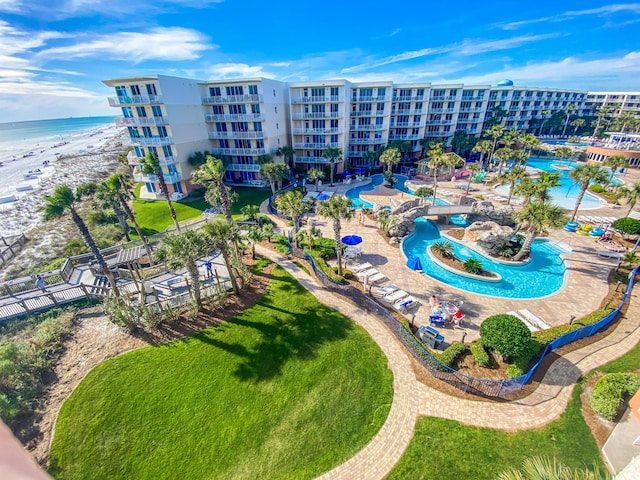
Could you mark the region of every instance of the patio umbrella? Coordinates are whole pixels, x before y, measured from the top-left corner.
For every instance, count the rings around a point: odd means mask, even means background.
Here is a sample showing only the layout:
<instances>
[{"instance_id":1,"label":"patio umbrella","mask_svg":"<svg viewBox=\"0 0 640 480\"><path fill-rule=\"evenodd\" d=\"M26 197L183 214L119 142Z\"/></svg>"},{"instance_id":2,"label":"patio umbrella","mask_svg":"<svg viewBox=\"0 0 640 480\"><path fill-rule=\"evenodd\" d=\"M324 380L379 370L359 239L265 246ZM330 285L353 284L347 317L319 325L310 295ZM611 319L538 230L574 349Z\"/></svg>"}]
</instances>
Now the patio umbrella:
<instances>
[{"instance_id":1,"label":"patio umbrella","mask_svg":"<svg viewBox=\"0 0 640 480\"><path fill-rule=\"evenodd\" d=\"M350 176L353 174L349 171L345 171L341 173L343 174L341 175L346 176Z\"/></svg>"},{"instance_id":2,"label":"patio umbrella","mask_svg":"<svg viewBox=\"0 0 640 480\"><path fill-rule=\"evenodd\" d=\"M363 240L361 236L355 235L347 235L347 236L341 238L342 243L352 246L360 244Z\"/></svg>"},{"instance_id":3,"label":"patio umbrella","mask_svg":"<svg viewBox=\"0 0 640 480\"><path fill-rule=\"evenodd\" d=\"M357 174L360 174L365 173L365 170L361 168L359 168L355 170L356 175Z\"/></svg>"},{"instance_id":4,"label":"patio umbrella","mask_svg":"<svg viewBox=\"0 0 640 480\"><path fill-rule=\"evenodd\" d=\"M330 198L329 195L325 194L326 193L322 193L315 198L320 201L328 200Z\"/></svg>"},{"instance_id":5,"label":"patio umbrella","mask_svg":"<svg viewBox=\"0 0 640 480\"><path fill-rule=\"evenodd\" d=\"M407 263L407 267L413 270L418 271L422 271L422 268L421 263L419 257L415 256L413 256L408 259Z\"/></svg>"}]
</instances>

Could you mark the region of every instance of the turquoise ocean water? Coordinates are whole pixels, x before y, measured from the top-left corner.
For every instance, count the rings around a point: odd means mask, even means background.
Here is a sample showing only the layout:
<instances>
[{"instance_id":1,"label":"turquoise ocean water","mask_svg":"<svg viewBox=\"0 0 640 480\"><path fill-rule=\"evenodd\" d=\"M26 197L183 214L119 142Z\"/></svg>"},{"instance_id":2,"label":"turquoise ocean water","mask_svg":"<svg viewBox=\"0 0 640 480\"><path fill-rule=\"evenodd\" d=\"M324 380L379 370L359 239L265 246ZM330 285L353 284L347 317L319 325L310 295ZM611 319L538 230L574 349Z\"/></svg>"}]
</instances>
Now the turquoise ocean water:
<instances>
[{"instance_id":1,"label":"turquoise ocean water","mask_svg":"<svg viewBox=\"0 0 640 480\"><path fill-rule=\"evenodd\" d=\"M40 144L54 143L67 140L74 135L100 128L100 127L114 124L116 116L102 116L98 117L83 117L45 120L18 122L0 123L0 157L22 154L31 150Z\"/></svg>"}]
</instances>

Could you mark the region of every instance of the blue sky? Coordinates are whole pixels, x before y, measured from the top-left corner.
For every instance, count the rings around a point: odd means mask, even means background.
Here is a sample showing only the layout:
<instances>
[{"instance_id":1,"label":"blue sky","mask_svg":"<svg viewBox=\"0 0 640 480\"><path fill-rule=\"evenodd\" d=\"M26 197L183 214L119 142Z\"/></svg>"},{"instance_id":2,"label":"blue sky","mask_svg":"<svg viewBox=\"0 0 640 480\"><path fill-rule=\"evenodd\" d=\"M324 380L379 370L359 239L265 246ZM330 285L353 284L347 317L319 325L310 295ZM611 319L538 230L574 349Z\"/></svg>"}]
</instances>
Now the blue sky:
<instances>
[{"instance_id":1,"label":"blue sky","mask_svg":"<svg viewBox=\"0 0 640 480\"><path fill-rule=\"evenodd\" d=\"M189 77L203 80L251 76L262 76L291 81L312 79L343 78L355 81L388 80L399 82L462 82L472 84L494 84L507 77L518 85L560 87L593 90L640 90L640 3L611 3L591 1L449 1L445 2L360 0L311 2L303 0L295 2L243 0L0 0L0 122L93 115L117 115L118 111L107 106L106 96L114 94L100 80L154 73Z\"/></svg>"}]
</instances>

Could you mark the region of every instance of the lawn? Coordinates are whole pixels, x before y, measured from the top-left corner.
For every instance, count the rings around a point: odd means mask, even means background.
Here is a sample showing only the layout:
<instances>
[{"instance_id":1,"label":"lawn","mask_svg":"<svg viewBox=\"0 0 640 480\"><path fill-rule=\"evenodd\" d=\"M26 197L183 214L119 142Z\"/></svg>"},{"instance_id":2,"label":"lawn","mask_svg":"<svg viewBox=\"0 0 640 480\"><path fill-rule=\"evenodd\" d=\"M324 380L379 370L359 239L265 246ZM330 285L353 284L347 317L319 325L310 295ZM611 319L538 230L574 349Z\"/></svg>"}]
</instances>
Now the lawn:
<instances>
[{"instance_id":1,"label":"lawn","mask_svg":"<svg viewBox=\"0 0 640 480\"><path fill-rule=\"evenodd\" d=\"M133 203L134 213L139 224L146 235L162 232L169 227L173 227L173 222L170 216L166 200L143 200L139 198L139 190L143 184L137 184L135 191L135 199ZM240 209L244 206L250 204L260 205L271 193L270 189L242 187L237 187L232 189L239 194L238 200L231 206L234 217L240 216ZM199 217L204 210L211 206L203 199L191 200L187 199L173 203L179 222Z\"/></svg>"},{"instance_id":2,"label":"lawn","mask_svg":"<svg viewBox=\"0 0 640 480\"><path fill-rule=\"evenodd\" d=\"M170 344L137 350L105 362L90 372L60 409L50 456L52 474L58 479L110 478L157 479L254 478L312 478L345 461L366 445L386 420L392 398L392 377L382 353L366 332L338 313L320 304L284 271L276 267L266 293L256 305L224 324Z\"/></svg>"}]
</instances>

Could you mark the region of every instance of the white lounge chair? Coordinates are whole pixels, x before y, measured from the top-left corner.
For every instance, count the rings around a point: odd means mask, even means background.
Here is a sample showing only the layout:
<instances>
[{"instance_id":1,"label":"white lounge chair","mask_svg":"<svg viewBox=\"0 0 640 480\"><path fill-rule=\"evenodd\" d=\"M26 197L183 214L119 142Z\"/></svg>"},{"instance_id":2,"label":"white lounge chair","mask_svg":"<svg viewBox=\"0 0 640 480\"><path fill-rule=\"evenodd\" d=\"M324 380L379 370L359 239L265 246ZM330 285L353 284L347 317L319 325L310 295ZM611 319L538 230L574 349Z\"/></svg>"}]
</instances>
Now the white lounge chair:
<instances>
[{"instance_id":1,"label":"white lounge chair","mask_svg":"<svg viewBox=\"0 0 640 480\"><path fill-rule=\"evenodd\" d=\"M512 311L506 313L509 315L512 315L518 318L523 321L523 322L531 332L539 331L540 329L536 326L532 324L523 316L518 312Z\"/></svg>"},{"instance_id":2,"label":"white lounge chair","mask_svg":"<svg viewBox=\"0 0 640 480\"><path fill-rule=\"evenodd\" d=\"M401 290L397 290L389 295L382 297L382 301L388 304L392 305L396 303L400 300L410 295L405 291Z\"/></svg>"},{"instance_id":3,"label":"white lounge chair","mask_svg":"<svg viewBox=\"0 0 640 480\"><path fill-rule=\"evenodd\" d=\"M550 328L550 325L549 325L531 312L525 309L519 310L518 312L523 316L532 324L536 326L541 330Z\"/></svg>"},{"instance_id":4,"label":"white lounge chair","mask_svg":"<svg viewBox=\"0 0 640 480\"><path fill-rule=\"evenodd\" d=\"M369 268L371 269L364 270L357 273L356 272L356 277L362 282L363 282L365 278L372 276L379 273L378 269L373 268Z\"/></svg>"},{"instance_id":5,"label":"white lounge chair","mask_svg":"<svg viewBox=\"0 0 640 480\"><path fill-rule=\"evenodd\" d=\"M392 307L395 311L403 312L409 309L416 307L418 304L417 300L413 296L408 296L393 304Z\"/></svg>"},{"instance_id":6,"label":"white lounge chair","mask_svg":"<svg viewBox=\"0 0 640 480\"><path fill-rule=\"evenodd\" d=\"M378 288L374 291L372 293L376 296L378 296L383 297L392 293L400 288L393 284L392 285L388 285L383 287Z\"/></svg>"},{"instance_id":7,"label":"white lounge chair","mask_svg":"<svg viewBox=\"0 0 640 480\"><path fill-rule=\"evenodd\" d=\"M600 250L596 253L600 256L605 258L618 259L622 259L625 257L622 253L605 250Z\"/></svg>"},{"instance_id":8,"label":"white lounge chair","mask_svg":"<svg viewBox=\"0 0 640 480\"><path fill-rule=\"evenodd\" d=\"M378 272L366 278L367 283L371 285L382 281L387 279L387 277L382 273Z\"/></svg>"},{"instance_id":9,"label":"white lounge chair","mask_svg":"<svg viewBox=\"0 0 640 480\"><path fill-rule=\"evenodd\" d=\"M369 269L373 267L370 263L366 262L366 263L352 265L350 268L351 271L355 273Z\"/></svg>"}]
</instances>

